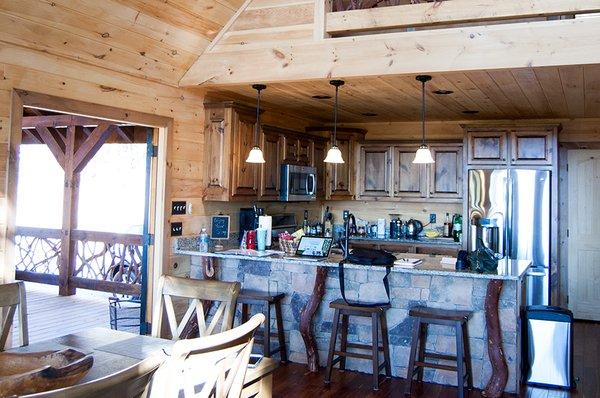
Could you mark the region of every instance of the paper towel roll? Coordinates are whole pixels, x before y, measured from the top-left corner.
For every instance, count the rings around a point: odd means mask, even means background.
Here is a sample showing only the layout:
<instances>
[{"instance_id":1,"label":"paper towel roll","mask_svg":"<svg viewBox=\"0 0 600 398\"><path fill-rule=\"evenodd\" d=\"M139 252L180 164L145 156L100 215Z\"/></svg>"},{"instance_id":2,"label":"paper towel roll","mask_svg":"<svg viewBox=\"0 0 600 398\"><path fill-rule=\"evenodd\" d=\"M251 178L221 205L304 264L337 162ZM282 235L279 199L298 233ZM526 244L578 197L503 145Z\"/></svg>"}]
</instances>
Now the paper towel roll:
<instances>
[{"instance_id":1,"label":"paper towel roll","mask_svg":"<svg viewBox=\"0 0 600 398\"><path fill-rule=\"evenodd\" d=\"M272 217L270 216L259 216L259 218L258 225L259 223L259 228L263 228L267 230L267 234L266 245L267 247L271 246L272 236Z\"/></svg>"}]
</instances>

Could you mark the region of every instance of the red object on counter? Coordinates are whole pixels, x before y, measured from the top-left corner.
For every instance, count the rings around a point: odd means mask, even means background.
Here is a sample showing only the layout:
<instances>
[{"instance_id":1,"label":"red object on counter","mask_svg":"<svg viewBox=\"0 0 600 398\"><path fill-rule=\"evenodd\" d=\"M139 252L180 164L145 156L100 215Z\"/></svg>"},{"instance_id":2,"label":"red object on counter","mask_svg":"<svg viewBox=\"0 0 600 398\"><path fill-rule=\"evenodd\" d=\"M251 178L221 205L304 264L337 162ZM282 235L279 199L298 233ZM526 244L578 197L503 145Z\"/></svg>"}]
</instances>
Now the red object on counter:
<instances>
[{"instance_id":1,"label":"red object on counter","mask_svg":"<svg viewBox=\"0 0 600 398\"><path fill-rule=\"evenodd\" d=\"M247 231L246 241L246 245L247 249L256 250L257 248L257 235L256 230L249 230L251 231Z\"/></svg>"}]
</instances>

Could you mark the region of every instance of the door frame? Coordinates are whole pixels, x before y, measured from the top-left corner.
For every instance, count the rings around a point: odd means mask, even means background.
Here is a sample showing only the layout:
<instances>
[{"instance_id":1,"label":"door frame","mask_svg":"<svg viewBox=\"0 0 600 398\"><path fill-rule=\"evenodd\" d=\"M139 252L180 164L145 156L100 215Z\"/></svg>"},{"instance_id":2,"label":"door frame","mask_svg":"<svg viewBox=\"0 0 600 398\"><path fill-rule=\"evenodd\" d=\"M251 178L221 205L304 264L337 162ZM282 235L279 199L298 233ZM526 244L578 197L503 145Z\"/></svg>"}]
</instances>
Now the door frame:
<instances>
[{"instance_id":1,"label":"door frame","mask_svg":"<svg viewBox=\"0 0 600 398\"><path fill-rule=\"evenodd\" d=\"M104 105L58 97L26 90L13 89L11 98L6 197L6 228L3 276L5 282L14 281L15 269L13 260L16 217L16 205L19 150L22 134L23 107L30 107L120 122L127 122L156 129L158 133L158 152L155 164L152 165L152 187L148 229L154 236L154 244L148 255L146 320L151 323L152 305L158 295L153 287L158 285L158 281L168 264L168 236L165 226L165 217L168 212L166 199L169 195L169 187L166 182L167 168L167 156L173 128L172 118Z\"/></svg>"}]
</instances>

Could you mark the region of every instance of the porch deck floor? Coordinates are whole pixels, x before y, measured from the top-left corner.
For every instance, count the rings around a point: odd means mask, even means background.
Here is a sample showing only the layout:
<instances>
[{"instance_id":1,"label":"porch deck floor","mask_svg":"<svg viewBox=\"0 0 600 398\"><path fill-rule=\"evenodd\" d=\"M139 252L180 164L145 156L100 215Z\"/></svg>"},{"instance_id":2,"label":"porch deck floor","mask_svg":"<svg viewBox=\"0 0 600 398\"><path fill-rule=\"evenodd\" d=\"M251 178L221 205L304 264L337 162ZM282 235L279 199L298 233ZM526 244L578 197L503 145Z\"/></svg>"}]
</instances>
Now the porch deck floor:
<instances>
[{"instance_id":1,"label":"porch deck floor","mask_svg":"<svg viewBox=\"0 0 600 398\"><path fill-rule=\"evenodd\" d=\"M109 293L78 289L76 295L70 296L59 296L57 286L29 282L25 282L26 287L29 335L29 342L33 343L67 334L79 332L95 327L110 328L110 321L108 301ZM17 317L15 317L13 338L18 342L18 324Z\"/></svg>"}]
</instances>

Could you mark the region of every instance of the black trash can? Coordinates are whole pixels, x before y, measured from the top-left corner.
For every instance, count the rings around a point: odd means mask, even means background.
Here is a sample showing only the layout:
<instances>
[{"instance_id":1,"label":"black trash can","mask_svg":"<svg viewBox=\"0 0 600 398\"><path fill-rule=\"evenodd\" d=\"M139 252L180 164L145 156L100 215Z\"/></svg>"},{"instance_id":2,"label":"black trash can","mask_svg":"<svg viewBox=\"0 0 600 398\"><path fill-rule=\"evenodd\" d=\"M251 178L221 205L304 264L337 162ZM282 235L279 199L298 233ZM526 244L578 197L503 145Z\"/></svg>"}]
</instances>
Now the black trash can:
<instances>
[{"instance_id":1,"label":"black trash can","mask_svg":"<svg viewBox=\"0 0 600 398\"><path fill-rule=\"evenodd\" d=\"M527 306L524 315L523 346L523 372L524 382L530 385L568 389L574 388L573 371L573 316L571 311L559 307L547 306Z\"/></svg>"}]
</instances>

